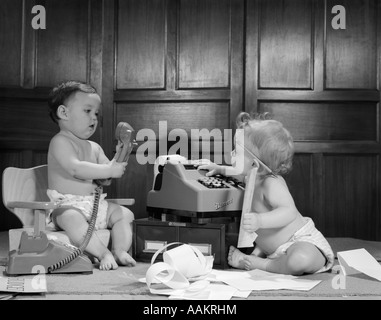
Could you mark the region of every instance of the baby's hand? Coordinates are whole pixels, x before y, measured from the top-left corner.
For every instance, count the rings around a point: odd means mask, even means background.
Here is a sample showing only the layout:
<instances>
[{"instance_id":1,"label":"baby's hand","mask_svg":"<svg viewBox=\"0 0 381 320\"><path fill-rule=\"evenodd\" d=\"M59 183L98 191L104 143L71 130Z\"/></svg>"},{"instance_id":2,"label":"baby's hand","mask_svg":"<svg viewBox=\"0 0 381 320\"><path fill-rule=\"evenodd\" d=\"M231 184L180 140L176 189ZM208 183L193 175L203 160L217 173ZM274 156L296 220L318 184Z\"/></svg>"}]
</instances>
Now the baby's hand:
<instances>
[{"instance_id":1,"label":"baby's hand","mask_svg":"<svg viewBox=\"0 0 381 320\"><path fill-rule=\"evenodd\" d=\"M260 228L260 218L258 214L256 213L245 213L243 217L243 227L245 231L250 232L254 232Z\"/></svg>"},{"instance_id":2,"label":"baby's hand","mask_svg":"<svg viewBox=\"0 0 381 320\"><path fill-rule=\"evenodd\" d=\"M218 165L214 163L209 163L211 164L203 165L200 166L196 169L201 170L207 170L210 172L206 173L206 176L211 176L219 174L222 174L222 170L221 166Z\"/></svg>"},{"instance_id":3,"label":"baby's hand","mask_svg":"<svg viewBox=\"0 0 381 320\"><path fill-rule=\"evenodd\" d=\"M118 140L118 142L116 146L116 154L118 154L118 153L123 146L123 143L122 142Z\"/></svg>"},{"instance_id":4,"label":"baby's hand","mask_svg":"<svg viewBox=\"0 0 381 320\"><path fill-rule=\"evenodd\" d=\"M199 159L195 160L191 160L191 163L196 166L209 165L213 163L213 162L208 159Z\"/></svg>"},{"instance_id":5,"label":"baby's hand","mask_svg":"<svg viewBox=\"0 0 381 320\"><path fill-rule=\"evenodd\" d=\"M122 177L125 171L127 164L127 162L117 162L114 158L109 164L111 168L111 178L118 178Z\"/></svg>"},{"instance_id":6,"label":"baby's hand","mask_svg":"<svg viewBox=\"0 0 381 320\"><path fill-rule=\"evenodd\" d=\"M119 140L116 146L116 151L113 159L121 161L120 158L122 151L123 145L124 144L120 141Z\"/></svg>"}]
</instances>

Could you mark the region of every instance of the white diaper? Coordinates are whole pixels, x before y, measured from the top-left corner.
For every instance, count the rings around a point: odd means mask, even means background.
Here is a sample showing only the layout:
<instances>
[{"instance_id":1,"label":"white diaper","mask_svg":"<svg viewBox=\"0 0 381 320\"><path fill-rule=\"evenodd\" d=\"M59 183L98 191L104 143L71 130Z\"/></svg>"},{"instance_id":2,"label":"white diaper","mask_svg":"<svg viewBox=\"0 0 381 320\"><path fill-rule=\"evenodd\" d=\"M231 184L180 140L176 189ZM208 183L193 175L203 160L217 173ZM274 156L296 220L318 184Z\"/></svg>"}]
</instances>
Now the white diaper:
<instances>
[{"instance_id":1,"label":"white diaper","mask_svg":"<svg viewBox=\"0 0 381 320\"><path fill-rule=\"evenodd\" d=\"M303 217L306 221L305 225L298 230L294 234L289 241L278 247L276 251L266 258L275 259L282 255L286 254L288 248L293 244L301 241L308 242L313 244L322 252L326 259L326 264L319 270L316 273L324 272L332 268L334 261L334 254L328 242L322 234L316 228L314 223L312 219L308 217Z\"/></svg>"},{"instance_id":2,"label":"white diaper","mask_svg":"<svg viewBox=\"0 0 381 320\"><path fill-rule=\"evenodd\" d=\"M62 194L54 190L47 189L47 194L50 200L51 201L59 204L65 206L70 206L80 210L83 215L89 223L91 218L94 202L94 195L86 196L75 195L69 194ZM95 229L107 229L108 222L107 219L107 215L108 203L104 198L108 195L104 193L101 195L99 203L97 219L96 220ZM51 211L47 217L47 224L54 223L51 218ZM55 226L56 228L59 226Z\"/></svg>"}]
</instances>

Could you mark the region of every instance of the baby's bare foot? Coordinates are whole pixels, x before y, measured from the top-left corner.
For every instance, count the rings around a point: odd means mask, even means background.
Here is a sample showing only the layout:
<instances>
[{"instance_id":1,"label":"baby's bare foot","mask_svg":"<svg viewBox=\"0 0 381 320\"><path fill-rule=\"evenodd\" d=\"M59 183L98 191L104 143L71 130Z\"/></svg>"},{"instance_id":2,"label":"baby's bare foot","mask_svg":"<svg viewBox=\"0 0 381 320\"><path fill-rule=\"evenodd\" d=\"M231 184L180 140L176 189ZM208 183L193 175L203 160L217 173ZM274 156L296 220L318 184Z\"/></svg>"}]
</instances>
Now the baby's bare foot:
<instances>
[{"instance_id":1,"label":"baby's bare foot","mask_svg":"<svg viewBox=\"0 0 381 320\"><path fill-rule=\"evenodd\" d=\"M118 267L118 265L115 260L113 254L112 256L111 252L107 252L100 261L100 264L99 269L104 271L108 271L113 269L117 269Z\"/></svg>"},{"instance_id":2,"label":"baby's bare foot","mask_svg":"<svg viewBox=\"0 0 381 320\"><path fill-rule=\"evenodd\" d=\"M131 267L136 265L136 261L125 251L121 250L117 250L113 251L113 254L117 263L120 265L126 266L130 266Z\"/></svg>"},{"instance_id":3,"label":"baby's bare foot","mask_svg":"<svg viewBox=\"0 0 381 320\"><path fill-rule=\"evenodd\" d=\"M262 270L267 271L267 266L270 261L269 259L261 258L254 255L248 255L243 258L244 268L249 271L250 270L258 269Z\"/></svg>"},{"instance_id":4,"label":"baby's bare foot","mask_svg":"<svg viewBox=\"0 0 381 320\"><path fill-rule=\"evenodd\" d=\"M245 269L245 265L244 260L245 254L236 248L232 246L231 245L229 249L228 260L228 264L234 268Z\"/></svg>"}]
</instances>

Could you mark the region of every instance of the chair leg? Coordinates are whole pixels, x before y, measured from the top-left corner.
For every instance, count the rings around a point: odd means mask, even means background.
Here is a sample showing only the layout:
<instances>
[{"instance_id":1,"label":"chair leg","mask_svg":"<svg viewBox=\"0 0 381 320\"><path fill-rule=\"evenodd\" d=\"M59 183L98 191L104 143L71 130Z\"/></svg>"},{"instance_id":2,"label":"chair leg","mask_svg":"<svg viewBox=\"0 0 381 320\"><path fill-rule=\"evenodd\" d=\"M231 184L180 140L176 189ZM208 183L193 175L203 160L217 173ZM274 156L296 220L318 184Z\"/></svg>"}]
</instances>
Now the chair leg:
<instances>
[{"instance_id":1,"label":"chair leg","mask_svg":"<svg viewBox=\"0 0 381 320\"><path fill-rule=\"evenodd\" d=\"M41 232L43 232L45 231L46 221L46 211L44 210L35 210L34 213L34 236L36 237L40 236Z\"/></svg>"}]
</instances>

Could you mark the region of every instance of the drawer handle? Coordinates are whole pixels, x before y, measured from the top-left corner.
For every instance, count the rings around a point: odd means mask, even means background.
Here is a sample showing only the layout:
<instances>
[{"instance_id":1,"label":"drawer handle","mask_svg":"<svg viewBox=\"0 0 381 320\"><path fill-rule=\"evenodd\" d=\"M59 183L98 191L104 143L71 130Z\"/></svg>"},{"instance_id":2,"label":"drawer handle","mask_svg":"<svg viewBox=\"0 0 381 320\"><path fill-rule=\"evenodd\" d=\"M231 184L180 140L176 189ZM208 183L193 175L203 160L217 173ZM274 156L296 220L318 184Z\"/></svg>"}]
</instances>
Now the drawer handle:
<instances>
[{"instance_id":1,"label":"drawer handle","mask_svg":"<svg viewBox=\"0 0 381 320\"><path fill-rule=\"evenodd\" d=\"M154 253L158 250L162 248L167 245L167 241L159 241L149 240L145 240L143 252L146 253Z\"/></svg>"},{"instance_id":2,"label":"drawer handle","mask_svg":"<svg viewBox=\"0 0 381 320\"><path fill-rule=\"evenodd\" d=\"M208 256L212 255L212 246L211 244L193 243L187 243L190 245L199 249L202 254Z\"/></svg>"}]
</instances>

